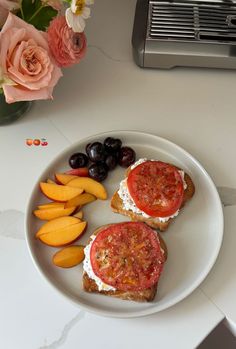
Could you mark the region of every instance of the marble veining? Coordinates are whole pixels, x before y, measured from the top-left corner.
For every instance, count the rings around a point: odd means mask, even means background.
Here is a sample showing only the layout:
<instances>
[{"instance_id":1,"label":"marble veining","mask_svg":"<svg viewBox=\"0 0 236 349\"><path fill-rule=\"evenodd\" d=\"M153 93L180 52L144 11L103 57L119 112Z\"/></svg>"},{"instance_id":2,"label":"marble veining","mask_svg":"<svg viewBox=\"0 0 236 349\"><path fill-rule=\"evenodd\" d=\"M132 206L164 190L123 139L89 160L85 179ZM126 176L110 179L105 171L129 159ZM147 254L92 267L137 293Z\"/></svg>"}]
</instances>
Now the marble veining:
<instances>
[{"instance_id":1,"label":"marble veining","mask_svg":"<svg viewBox=\"0 0 236 349\"><path fill-rule=\"evenodd\" d=\"M115 62L121 62L119 63L126 62L131 62L131 60L120 59L112 57L111 55L104 51L101 47L94 45L88 45L88 48L92 48L97 50L104 56L108 59Z\"/></svg>"},{"instance_id":2,"label":"marble veining","mask_svg":"<svg viewBox=\"0 0 236 349\"><path fill-rule=\"evenodd\" d=\"M65 135L57 125L55 122L52 122L54 121L48 118L48 120L58 132L68 143L69 145L72 144L71 140L67 137Z\"/></svg>"},{"instance_id":3,"label":"marble veining","mask_svg":"<svg viewBox=\"0 0 236 349\"><path fill-rule=\"evenodd\" d=\"M42 346L41 346L37 349L56 349L58 348L65 343L67 339L72 328L76 326L80 320L82 320L85 316L85 312L83 311L81 311L67 323L65 324L64 328L63 328L59 338L54 341L50 344L46 344ZM45 341L46 343L46 340Z\"/></svg>"}]
</instances>

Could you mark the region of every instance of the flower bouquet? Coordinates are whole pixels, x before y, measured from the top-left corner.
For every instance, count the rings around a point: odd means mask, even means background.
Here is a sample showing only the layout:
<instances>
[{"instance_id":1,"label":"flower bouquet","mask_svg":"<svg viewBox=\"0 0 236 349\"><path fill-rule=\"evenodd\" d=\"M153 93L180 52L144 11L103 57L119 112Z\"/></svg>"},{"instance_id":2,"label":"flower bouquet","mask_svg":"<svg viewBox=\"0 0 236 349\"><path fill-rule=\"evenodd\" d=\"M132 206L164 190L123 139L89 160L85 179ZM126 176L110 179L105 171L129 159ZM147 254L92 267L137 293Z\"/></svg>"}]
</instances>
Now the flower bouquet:
<instances>
[{"instance_id":1,"label":"flower bouquet","mask_svg":"<svg viewBox=\"0 0 236 349\"><path fill-rule=\"evenodd\" d=\"M85 20L90 17L90 5L94 2L91 0L0 0L0 90L3 94L7 103L12 103L22 101L30 101L42 99L52 99L52 93L54 88L62 74L61 68L71 66L78 63L84 57L86 49L86 38L84 32L85 24Z\"/></svg>"}]
</instances>

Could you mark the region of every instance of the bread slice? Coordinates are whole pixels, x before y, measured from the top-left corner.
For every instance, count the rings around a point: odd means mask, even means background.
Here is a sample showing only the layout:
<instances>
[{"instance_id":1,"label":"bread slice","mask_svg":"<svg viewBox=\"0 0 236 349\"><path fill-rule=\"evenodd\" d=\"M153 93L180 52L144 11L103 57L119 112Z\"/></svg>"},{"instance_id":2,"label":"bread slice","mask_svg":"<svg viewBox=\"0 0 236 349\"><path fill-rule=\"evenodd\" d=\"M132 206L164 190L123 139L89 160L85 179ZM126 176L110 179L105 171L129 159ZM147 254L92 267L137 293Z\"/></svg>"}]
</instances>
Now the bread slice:
<instances>
[{"instance_id":1,"label":"bread slice","mask_svg":"<svg viewBox=\"0 0 236 349\"><path fill-rule=\"evenodd\" d=\"M152 286L152 287L145 289L141 291L123 291L119 290L111 291L113 290L107 291L99 291L98 287L94 280L90 278L86 272L84 272L83 275L83 288L86 292L103 294L104 295L110 296L124 300L129 300L139 302L148 302L152 301L155 297L157 290L157 283ZM165 243L163 239L158 235L161 247L164 252L164 257L166 262L167 256L167 248ZM97 229L93 234L94 235L98 234L99 232L100 231L110 226L111 224L103 226ZM88 245L90 243L91 239L88 241Z\"/></svg>"},{"instance_id":2,"label":"bread slice","mask_svg":"<svg viewBox=\"0 0 236 349\"><path fill-rule=\"evenodd\" d=\"M162 222L156 218L152 217L148 218L144 217L141 215L137 214L130 210L126 210L123 206L123 204L122 200L118 194L118 189L114 194L111 200L111 208L113 212L121 214L130 217L132 221L139 221L144 222L149 225L149 226L162 232L166 231L170 224L173 220L175 218L170 218L167 222ZM193 182L190 176L186 173L184 173L184 179L187 185L187 187L184 192L183 202L182 203L181 207L182 209L185 204L185 203L191 199L194 194L195 190L195 187ZM128 176L130 169L130 167L126 172L126 177ZM180 169L178 168L178 170L182 170Z\"/></svg>"}]
</instances>

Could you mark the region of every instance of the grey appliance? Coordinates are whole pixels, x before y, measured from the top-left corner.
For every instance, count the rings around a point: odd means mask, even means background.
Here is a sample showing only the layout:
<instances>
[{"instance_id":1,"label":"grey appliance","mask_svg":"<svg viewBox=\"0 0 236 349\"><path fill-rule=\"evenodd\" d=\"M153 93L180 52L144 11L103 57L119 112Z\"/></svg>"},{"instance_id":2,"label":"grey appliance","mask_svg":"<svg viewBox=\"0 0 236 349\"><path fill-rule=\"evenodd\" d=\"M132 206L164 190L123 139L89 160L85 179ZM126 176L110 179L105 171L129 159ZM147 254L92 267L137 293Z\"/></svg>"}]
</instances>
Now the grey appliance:
<instances>
[{"instance_id":1,"label":"grey appliance","mask_svg":"<svg viewBox=\"0 0 236 349\"><path fill-rule=\"evenodd\" d=\"M177 0L162 1L158 0L151 1L145 0L137 0L132 37L133 54L135 62L141 67L158 68L172 68L178 66L204 67L234 69L236 68L236 0Z\"/></svg>"}]
</instances>

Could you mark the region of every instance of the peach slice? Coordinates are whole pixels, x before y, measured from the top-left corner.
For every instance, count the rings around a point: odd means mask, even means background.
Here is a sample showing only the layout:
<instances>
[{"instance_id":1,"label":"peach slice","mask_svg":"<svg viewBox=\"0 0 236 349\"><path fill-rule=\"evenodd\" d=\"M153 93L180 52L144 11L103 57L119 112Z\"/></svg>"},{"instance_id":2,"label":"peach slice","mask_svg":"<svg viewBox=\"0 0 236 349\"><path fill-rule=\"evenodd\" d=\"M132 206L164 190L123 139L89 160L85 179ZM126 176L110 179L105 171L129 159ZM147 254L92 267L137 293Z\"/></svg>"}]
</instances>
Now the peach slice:
<instances>
[{"instance_id":1,"label":"peach slice","mask_svg":"<svg viewBox=\"0 0 236 349\"><path fill-rule=\"evenodd\" d=\"M69 208L71 207L84 205L88 203L92 202L96 200L96 196L93 195L89 193L83 193L73 198L65 203L65 208Z\"/></svg>"},{"instance_id":2,"label":"peach slice","mask_svg":"<svg viewBox=\"0 0 236 349\"><path fill-rule=\"evenodd\" d=\"M85 256L84 253L84 246L80 245L76 245L74 246L69 246L62 249L55 253L52 260L55 265L64 268L68 268L73 267L77 265L82 262Z\"/></svg>"},{"instance_id":3,"label":"peach slice","mask_svg":"<svg viewBox=\"0 0 236 349\"><path fill-rule=\"evenodd\" d=\"M56 184L55 181L54 181L49 178L49 180L48 178L46 182L50 184Z\"/></svg>"},{"instance_id":4,"label":"peach slice","mask_svg":"<svg viewBox=\"0 0 236 349\"><path fill-rule=\"evenodd\" d=\"M66 217L62 217L56 218L43 224L40 228L36 234L37 239L40 235L41 235L49 233L49 232L61 229L77 224L81 222L82 221L78 218L70 216L64 216Z\"/></svg>"},{"instance_id":5,"label":"peach slice","mask_svg":"<svg viewBox=\"0 0 236 349\"><path fill-rule=\"evenodd\" d=\"M59 229L50 231L50 232L43 234L39 235L39 238L41 242L45 243L45 244L53 247L57 247L64 246L78 239L80 235L84 232L87 222L82 222L75 224Z\"/></svg>"},{"instance_id":6,"label":"peach slice","mask_svg":"<svg viewBox=\"0 0 236 349\"><path fill-rule=\"evenodd\" d=\"M80 168L72 169L65 172L67 174L83 177L87 177L89 176L89 172L87 167L82 167Z\"/></svg>"},{"instance_id":7,"label":"peach slice","mask_svg":"<svg viewBox=\"0 0 236 349\"><path fill-rule=\"evenodd\" d=\"M80 194L83 192L83 189L79 188L61 185L54 184L48 183L40 182L40 186L41 190L45 196L47 196L49 199L54 200L59 202L63 202L67 201Z\"/></svg>"},{"instance_id":8,"label":"peach slice","mask_svg":"<svg viewBox=\"0 0 236 349\"><path fill-rule=\"evenodd\" d=\"M55 176L56 181L61 184L65 184L64 185L66 184L73 179L76 179L77 177L78 176L68 174L60 173L56 173Z\"/></svg>"},{"instance_id":9,"label":"peach slice","mask_svg":"<svg viewBox=\"0 0 236 349\"><path fill-rule=\"evenodd\" d=\"M64 205L64 203L56 202L48 202L50 203L43 204L38 206L38 209L42 210L45 209L56 208L60 207L64 208L65 203Z\"/></svg>"},{"instance_id":10,"label":"peach slice","mask_svg":"<svg viewBox=\"0 0 236 349\"><path fill-rule=\"evenodd\" d=\"M74 215L73 213L73 217L74 217L78 218L82 220L84 215L83 212L84 211L80 211L76 212Z\"/></svg>"},{"instance_id":11,"label":"peach slice","mask_svg":"<svg viewBox=\"0 0 236 349\"><path fill-rule=\"evenodd\" d=\"M73 207L66 208L62 207L58 206L60 207L56 207L47 209L42 209L34 210L33 212L36 217L42 220L51 220L59 217L68 216L74 212L76 208L75 206Z\"/></svg>"},{"instance_id":12,"label":"peach slice","mask_svg":"<svg viewBox=\"0 0 236 349\"><path fill-rule=\"evenodd\" d=\"M104 200L107 199L107 193L105 187L100 183L91 178L85 177L80 177L73 179L66 184L66 187L74 187L83 189L84 191L93 195L100 199Z\"/></svg>"}]
</instances>

